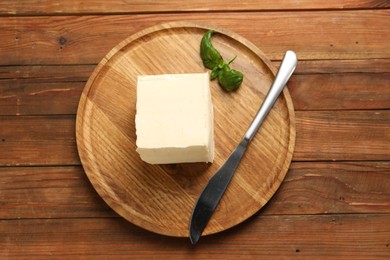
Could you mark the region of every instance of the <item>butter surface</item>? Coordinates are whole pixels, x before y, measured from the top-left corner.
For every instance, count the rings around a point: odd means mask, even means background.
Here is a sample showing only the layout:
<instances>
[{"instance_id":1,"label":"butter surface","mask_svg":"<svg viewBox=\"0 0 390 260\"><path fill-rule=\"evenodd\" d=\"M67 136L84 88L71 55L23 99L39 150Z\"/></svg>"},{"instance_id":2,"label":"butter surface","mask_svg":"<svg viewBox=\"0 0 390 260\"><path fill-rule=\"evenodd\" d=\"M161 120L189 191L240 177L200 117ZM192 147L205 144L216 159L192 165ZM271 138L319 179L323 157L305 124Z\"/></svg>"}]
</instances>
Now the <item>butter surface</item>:
<instances>
[{"instance_id":1,"label":"butter surface","mask_svg":"<svg viewBox=\"0 0 390 260\"><path fill-rule=\"evenodd\" d=\"M139 76L137 80L136 128L137 140L136 139L137 151L143 161L153 164L161 164L195 162L212 162L214 158L213 105L212 107L211 96L209 85L209 77L208 73L203 73L199 74L172 74Z\"/></svg>"}]
</instances>

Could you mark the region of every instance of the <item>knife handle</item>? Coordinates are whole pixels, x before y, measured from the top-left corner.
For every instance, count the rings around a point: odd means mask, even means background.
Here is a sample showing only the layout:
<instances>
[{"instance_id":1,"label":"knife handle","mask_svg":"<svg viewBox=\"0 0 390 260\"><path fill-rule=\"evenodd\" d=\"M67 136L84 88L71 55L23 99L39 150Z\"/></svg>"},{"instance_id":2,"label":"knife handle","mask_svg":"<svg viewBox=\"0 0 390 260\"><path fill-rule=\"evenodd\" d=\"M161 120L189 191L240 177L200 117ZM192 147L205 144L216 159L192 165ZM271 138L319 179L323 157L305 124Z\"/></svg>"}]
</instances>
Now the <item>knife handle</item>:
<instances>
[{"instance_id":1,"label":"knife handle","mask_svg":"<svg viewBox=\"0 0 390 260\"><path fill-rule=\"evenodd\" d=\"M296 67L298 61L295 52L288 50L283 59L279 70L272 85L267 94L264 101L244 136L244 139L250 142L253 138L255 134L273 106L292 74Z\"/></svg>"}]
</instances>

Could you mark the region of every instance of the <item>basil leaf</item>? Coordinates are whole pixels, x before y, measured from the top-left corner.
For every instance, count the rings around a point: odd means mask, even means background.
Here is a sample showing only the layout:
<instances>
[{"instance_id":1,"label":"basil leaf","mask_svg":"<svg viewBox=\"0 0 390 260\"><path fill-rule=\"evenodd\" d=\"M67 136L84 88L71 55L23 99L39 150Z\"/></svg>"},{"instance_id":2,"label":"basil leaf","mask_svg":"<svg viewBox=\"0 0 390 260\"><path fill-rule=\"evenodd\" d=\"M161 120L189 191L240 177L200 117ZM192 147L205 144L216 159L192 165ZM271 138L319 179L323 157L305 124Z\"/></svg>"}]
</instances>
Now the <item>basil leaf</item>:
<instances>
[{"instance_id":1,"label":"basil leaf","mask_svg":"<svg viewBox=\"0 0 390 260\"><path fill-rule=\"evenodd\" d=\"M218 76L222 69L221 70L220 66L216 66L218 67L213 68L210 75L210 80L212 80L218 77Z\"/></svg>"},{"instance_id":2,"label":"basil leaf","mask_svg":"<svg viewBox=\"0 0 390 260\"><path fill-rule=\"evenodd\" d=\"M214 47L211 42L211 37L214 33L216 31L210 30L205 33L205 34L202 38L200 48L200 55L202 59L204 66L212 70L219 65L223 63L223 59L221 55Z\"/></svg>"},{"instance_id":3,"label":"basil leaf","mask_svg":"<svg viewBox=\"0 0 390 260\"><path fill-rule=\"evenodd\" d=\"M236 70L232 69L226 64L225 64L222 69L218 75L218 81L223 88L228 91L233 91L237 89L241 84L243 80L244 75L240 72Z\"/></svg>"},{"instance_id":4,"label":"basil leaf","mask_svg":"<svg viewBox=\"0 0 390 260\"><path fill-rule=\"evenodd\" d=\"M225 90L230 91L236 90L241 84L243 80L243 74L240 72L230 68L229 65L231 63L235 60L236 56L231 58L225 62L224 61L221 55L214 47L211 42L211 38L215 31L209 29L202 38L200 46L200 54L203 63L205 67L212 70L210 76L210 80L217 78L219 83Z\"/></svg>"}]
</instances>

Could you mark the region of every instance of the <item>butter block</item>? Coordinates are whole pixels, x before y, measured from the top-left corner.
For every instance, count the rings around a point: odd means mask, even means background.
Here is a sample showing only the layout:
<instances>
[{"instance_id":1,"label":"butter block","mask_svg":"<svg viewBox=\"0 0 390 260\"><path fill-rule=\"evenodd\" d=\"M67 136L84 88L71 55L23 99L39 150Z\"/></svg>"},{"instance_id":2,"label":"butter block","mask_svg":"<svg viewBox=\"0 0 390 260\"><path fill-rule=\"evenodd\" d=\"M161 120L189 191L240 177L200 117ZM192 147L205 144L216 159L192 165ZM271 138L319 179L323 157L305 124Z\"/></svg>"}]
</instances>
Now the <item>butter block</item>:
<instances>
[{"instance_id":1,"label":"butter block","mask_svg":"<svg viewBox=\"0 0 390 260\"><path fill-rule=\"evenodd\" d=\"M148 163L155 164L187 163L194 162L212 162L214 158L214 136L213 109L209 84L209 77L208 73L201 73L199 74L179 74L147 75L139 76L137 80L136 129L137 141L136 139L137 150L142 160Z\"/></svg>"}]
</instances>

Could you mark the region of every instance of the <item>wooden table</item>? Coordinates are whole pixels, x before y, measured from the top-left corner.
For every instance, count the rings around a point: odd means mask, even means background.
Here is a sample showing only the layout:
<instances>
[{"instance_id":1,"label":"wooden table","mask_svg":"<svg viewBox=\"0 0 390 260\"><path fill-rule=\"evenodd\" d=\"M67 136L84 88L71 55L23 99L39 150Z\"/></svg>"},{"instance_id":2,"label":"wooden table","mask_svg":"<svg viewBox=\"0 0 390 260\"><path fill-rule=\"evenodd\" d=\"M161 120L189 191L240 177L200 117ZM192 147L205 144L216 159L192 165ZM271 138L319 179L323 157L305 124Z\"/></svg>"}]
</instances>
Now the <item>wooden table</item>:
<instances>
[{"instance_id":1,"label":"wooden table","mask_svg":"<svg viewBox=\"0 0 390 260\"><path fill-rule=\"evenodd\" d=\"M77 258L110 259L168 258L173 259L277 259L281 258L318 259L390 259L390 1L337 0L323 1L245 1L228 0L158 1L153 5L148 0L108 1L98 0L48 1L0 1L0 259L26 258L31 259L73 259ZM278 191L266 206L247 221L222 233L202 238L197 246L192 246L188 239L161 236L141 229L119 217L98 195L85 175L78 156L75 137L75 119L78 102L85 83L96 65L109 50L128 36L144 28L164 22L184 20L209 23L224 27L245 37L261 49L278 66L284 52L289 49L295 50L300 61L296 71L288 85L296 113L296 144L292 163L285 179Z\"/></svg>"}]
</instances>

